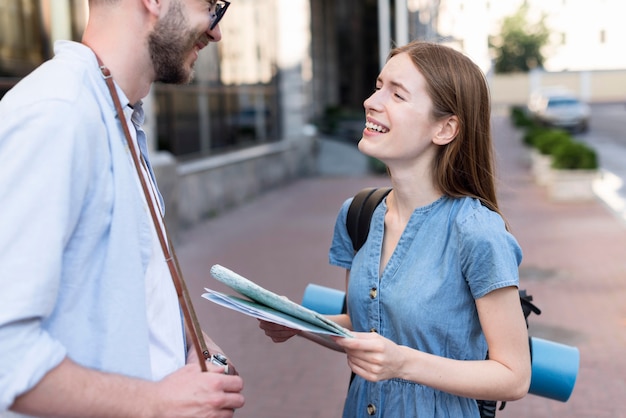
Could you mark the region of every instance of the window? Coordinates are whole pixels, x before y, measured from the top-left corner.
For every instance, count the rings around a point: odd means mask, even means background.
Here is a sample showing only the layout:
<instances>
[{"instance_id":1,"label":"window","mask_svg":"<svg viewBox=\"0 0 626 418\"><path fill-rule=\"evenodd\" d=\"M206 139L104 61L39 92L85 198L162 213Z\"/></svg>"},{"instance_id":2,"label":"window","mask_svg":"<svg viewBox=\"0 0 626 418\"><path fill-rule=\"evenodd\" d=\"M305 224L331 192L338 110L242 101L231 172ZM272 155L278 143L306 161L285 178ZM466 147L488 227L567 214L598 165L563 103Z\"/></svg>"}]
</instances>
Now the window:
<instances>
[{"instance_id":1,"label":"window","mask_svg":"<svg viewBox=\"0 0 626 418\"><path fill-rule=\"evenodd\" d=\"M39 0L16 0L0 2L0 77L21 77L28 73L50 56L50 51L42 17L42 8Z\"/></svg>"},{"instance_id":2,"label":"window","mask_svg":"<svg viewBox=\"0 0 626 418\"><path fill-rule=\"evenodd\" d=\"M155 84L153 92L157 148L171 152L178 157L194 157L232 150L280 139L278 88L276 19L278 6L274 0L238 0L236 7L220 23L223 40L204 49L195 65L196 77L192 84L183 86ZM49 32L52 7L64 6L60 1L40 0L0 0L0 98L24 76L53 55ZM88 16L87 0L70 0L66 8L68 12L68 33L75 41L81 38Z\"/></svg>"},{"instance_id":3,"label":"window","mask_svg":"<svg viewBox=\"0 0 626 418\"><path fill-rule=\"evenodd\" d=\"M238 0L235 11L232 7L220 23L223 38L219 43L211 45L202 51L196 65L196 76L193 84L182 86L156 84L154 90L157 115L158 148L169 151L177 157L190 158L239 149L280 139L277 58L278 39L273 28L277 27L276 18L278 14L276 2L272 0Z\"/></svg>"}]
</instances>

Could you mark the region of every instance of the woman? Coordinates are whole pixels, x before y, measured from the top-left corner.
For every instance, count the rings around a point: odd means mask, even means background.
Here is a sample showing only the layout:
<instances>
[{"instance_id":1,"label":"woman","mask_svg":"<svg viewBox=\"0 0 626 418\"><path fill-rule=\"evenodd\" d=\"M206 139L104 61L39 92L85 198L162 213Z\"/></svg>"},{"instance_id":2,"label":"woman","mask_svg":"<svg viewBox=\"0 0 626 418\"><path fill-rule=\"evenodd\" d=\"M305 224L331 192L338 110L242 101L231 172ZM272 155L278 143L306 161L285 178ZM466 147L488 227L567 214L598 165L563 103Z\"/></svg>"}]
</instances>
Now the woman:
<instances>
[{"instance_id":1,"label":"woman","mask_svg":"<svg viewBox=\"0 0 626 418\"><path fill-rule=\"evenodd\" d=\"M517 400L527 393L530 381L530 357L527 331L517 289L521 249L507 228L499 211L495 191L488 88L481 70L465 55L445 46L422 42L414 42L392 51L376 82L376 91L365 101L366 125L359 146L360 151L387 164L393 189L374 212L367 241L355 255L346 227L346 217L351 198L344 203L338 215L330 255L330 263L346 269L348 313L331 318L354 333L355 338L335 338L337 347L346 352L349 366L356 376L350 385L343 417L377 416L390 417L480 417L476 399ZM263 322L261 326L274 341L283 341L294 335L294 331Z\"/></svg>"}]
</instances>

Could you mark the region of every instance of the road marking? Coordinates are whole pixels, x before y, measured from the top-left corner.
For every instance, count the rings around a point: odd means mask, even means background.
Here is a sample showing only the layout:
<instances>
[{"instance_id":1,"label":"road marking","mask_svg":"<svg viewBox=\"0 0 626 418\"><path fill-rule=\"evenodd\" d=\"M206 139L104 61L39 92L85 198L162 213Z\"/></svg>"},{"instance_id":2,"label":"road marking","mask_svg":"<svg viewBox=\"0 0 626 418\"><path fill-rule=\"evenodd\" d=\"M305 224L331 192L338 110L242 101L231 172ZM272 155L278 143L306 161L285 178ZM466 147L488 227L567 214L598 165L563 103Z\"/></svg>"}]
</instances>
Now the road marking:
<instances>
[{"instance_id":1,"label":"road marking","mask_svg":"<svg viewBox=\"0 0 626 418\"><path fill-rule=\"evenodd\" d=\"M600 176L593 182L593 191L615 214L623 220L626 221L626 198L619 193L624 186L624 182L620 177L609 171L603 169Z\"/></svg>"}]
</instances>

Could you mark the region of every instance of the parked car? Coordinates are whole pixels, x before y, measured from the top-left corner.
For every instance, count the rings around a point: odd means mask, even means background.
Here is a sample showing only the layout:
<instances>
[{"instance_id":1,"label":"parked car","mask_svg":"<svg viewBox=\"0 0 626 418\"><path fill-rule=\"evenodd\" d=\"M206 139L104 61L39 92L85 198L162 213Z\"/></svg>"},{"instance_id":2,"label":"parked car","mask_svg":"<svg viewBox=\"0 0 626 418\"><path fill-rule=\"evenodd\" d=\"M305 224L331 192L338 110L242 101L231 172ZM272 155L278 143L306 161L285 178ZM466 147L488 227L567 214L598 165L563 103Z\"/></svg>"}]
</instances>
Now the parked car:
<instances>
[{"instance_id":1,"label":"parked car","mask_svg":"<svg viewBox=\"0 0 626 418\"><path fill-rule=\"evenodd\" d=\"M535 92L531 95L527 106L530 117L540 124L545 126L565 129L576 132L585 132L588 130L590 114L590 109L588 105L577 98L573 92L560 88L547 88Z\"/></svg>"}]
</instances>

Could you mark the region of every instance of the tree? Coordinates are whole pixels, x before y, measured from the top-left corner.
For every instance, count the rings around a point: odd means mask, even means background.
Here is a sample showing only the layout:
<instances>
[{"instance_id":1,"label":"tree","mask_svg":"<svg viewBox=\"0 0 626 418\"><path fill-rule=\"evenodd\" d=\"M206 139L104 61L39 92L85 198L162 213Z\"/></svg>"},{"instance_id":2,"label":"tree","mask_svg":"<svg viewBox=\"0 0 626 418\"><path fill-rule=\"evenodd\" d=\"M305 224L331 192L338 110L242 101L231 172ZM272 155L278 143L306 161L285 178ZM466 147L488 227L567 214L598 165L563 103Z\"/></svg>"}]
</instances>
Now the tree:
<instances>
[{"instance_id":1,"label":"tree","mask_svg":"<svg viewBox=\"0 0 626 418\"><path fill-rule=\"evenodd\" d=\"M495 55L495 73L527 72L536 67L543 67L544 57L541 51L548 41L550 33L545 23L545 15L541 16L538 22L531 24L528 16L529 8L527 4L523 4L516 13L504 19L501 28L500 34L490 38L490 47Z\"/></svg>"}]
</instances>

